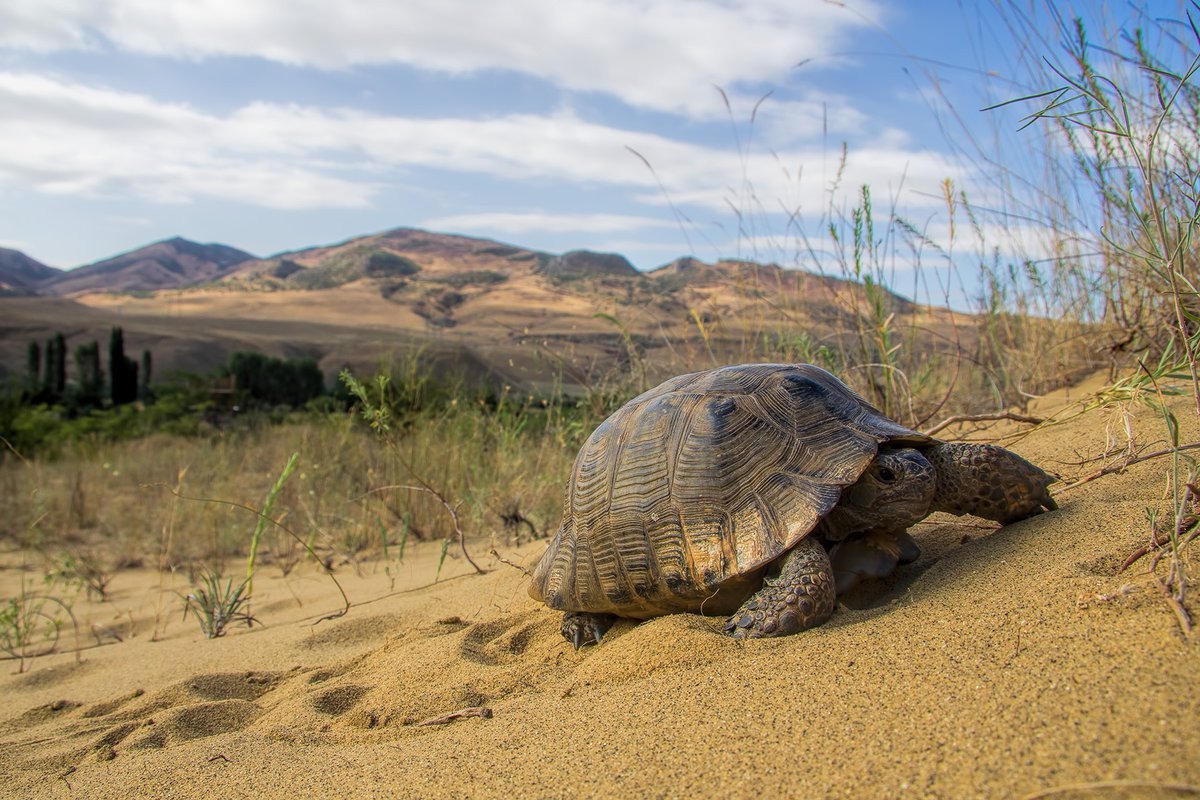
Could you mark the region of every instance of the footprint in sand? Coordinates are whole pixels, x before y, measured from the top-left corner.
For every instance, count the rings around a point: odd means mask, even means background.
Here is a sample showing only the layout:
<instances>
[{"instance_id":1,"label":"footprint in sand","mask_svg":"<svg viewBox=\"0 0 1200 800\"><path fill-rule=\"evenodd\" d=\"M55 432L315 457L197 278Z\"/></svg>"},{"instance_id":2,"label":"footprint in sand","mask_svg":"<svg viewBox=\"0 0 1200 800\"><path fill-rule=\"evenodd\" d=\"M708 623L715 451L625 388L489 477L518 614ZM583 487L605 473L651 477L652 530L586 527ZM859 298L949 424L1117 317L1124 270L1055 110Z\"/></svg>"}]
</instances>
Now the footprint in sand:
<instances>
[{"instance_id":1,"label":"footprint in sand","mask_svg":"<svg viewBox=\"0 0 1200 800\"><path fill-rule=\"evenodd\" d=\"M256 731L290 741L333 731L339 736L391 737L427 734L438 726L420 726L421 722L465 709L494 705L513 694L534 689L551 675L558 651L557 623L537 609L473 623L452 615L412 627L405 635L390 637L384 645L352 658L305 673L282 688L268 715L254 727Z\"/></svg>"},{"instance_id":2,"label":"footprint in sand","mask_svg":"<svg viewBox=\"0 0 1200 800\"><path fill-rule=\"evenodd\" d=\"M260 716L264 711L255 701L278 685L287 673L262 672L201 674L149 695L140 690L86 706L65 699L28 711L9 726L8 731L21 731L21 737L0 742L0 756L15 763L59 769L74 765L91 755L104 761L117 757L116 747L124 743L131 748L157 748L244 728Z\"/></svg>"},{"instance_id":3,"label":"footprint in sand","mask_svg":"<svg viewBox=\"0 0 1200 800\"><path fill-rule=\"evenodd\" d=\"M94 704L81 711L80 716L84 718L94 718L106 716L114 713L123 707L128 703L145 695L145 691L141 689L137 689L132 693L105 701Z\"/></svg>"},{"instance_id":4,"label":"footprint in sand","mask_svg":"<svg viewBox=\"0 0 1200 800\"><path fill-rule=\"evenodd\" d=\"M254 672L226 673L195 676L185 683L190 693L208 700L226 700L230 699L255 700L275 687L282 677L283 673Z\"/></svg>"},{"instance_id":5,"label":"footprint in sand","mask_svg":"<svg viewBox=\"0 0 1200 800\"><path fill-rule=\"evenodd\" d=\"M310 697L310 703L314 709L323 714L334 716L343 714L351 710L366 693L370 691L370 687L347 684L329 688Z\"/></svg>"},{"instance_id":6,"label":"footprint in sand","mask_svg":"<svg viewBox=\"0 0 1200 800\"><path fill-rule=\"evenodd\" d=\"M496 666L515 662L527 651L543 622L530 612L505 616L470 626L460 646L461 655L466 659L487 666Z\"/></svg>"},{"instance_id":7,"label":"footprint in sand","mask_svg":"<svg viewBox=\"0 0 1200 800\"><path fill-rule=\"evenodd\" d=\"M240 698L203 703L169 710L164 714L147 720L143 727L151 729L129 741L129 747L138 749L157 748L242 729L258 718L264 710L255 703Z\"/></svg>"},{"instance_id":8,"label":"footprint in sand","mask_svg":"<svg viewBox=\"0 0 1200 800\"><path fill-rule=\"evenodd\" d=\"M304 650L323 648L343 648L363 642L374 642L394 634L402 629L401 618L394 614L384 614L361 618L355 618L332 621L314 629L311 635L297 643L297 647Z\"/></svg>"}]
</instances>

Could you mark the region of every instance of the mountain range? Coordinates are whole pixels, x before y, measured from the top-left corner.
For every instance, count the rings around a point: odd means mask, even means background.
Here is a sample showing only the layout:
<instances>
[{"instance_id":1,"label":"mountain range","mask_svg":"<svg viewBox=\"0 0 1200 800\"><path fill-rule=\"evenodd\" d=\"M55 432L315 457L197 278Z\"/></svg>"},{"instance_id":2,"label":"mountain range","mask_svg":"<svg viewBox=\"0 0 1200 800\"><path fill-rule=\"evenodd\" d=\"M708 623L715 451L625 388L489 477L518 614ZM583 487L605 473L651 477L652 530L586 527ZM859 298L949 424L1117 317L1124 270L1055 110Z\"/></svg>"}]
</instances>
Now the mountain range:
<instances>
[{"instance_id":1,"label":"mountain range","mask_svg":"<svg viewBox=\"0 0 1200 800\"><path fill-rule=\"evenodd\" d=\"M174 369L205 371L223 362L235 350L253 349L279 356L312 356L330 376L345 366L371 371L387 361L415 357L474 382L542 390L557 387L585 391L600 384L615 370L641 373L643 381L708 363L769 357L801 359L851 333L865 288L853 281L747 261L706 262L684 256L649 272L640 272L622 255L579 250L556 255L490 240L403 227L344 241L260 258L230 246L169 239L66 272L48 267L14 250L0 253L0 377L23 372L27 345L62 331L70 340L104 339L111 325L122 325L128 350L151 349L159 377ZM888 311L902 319L921 314L923 327L934 332L954 326L951 312L918 306L892 293L876 291Z\"/></svg>"}]
</instances>

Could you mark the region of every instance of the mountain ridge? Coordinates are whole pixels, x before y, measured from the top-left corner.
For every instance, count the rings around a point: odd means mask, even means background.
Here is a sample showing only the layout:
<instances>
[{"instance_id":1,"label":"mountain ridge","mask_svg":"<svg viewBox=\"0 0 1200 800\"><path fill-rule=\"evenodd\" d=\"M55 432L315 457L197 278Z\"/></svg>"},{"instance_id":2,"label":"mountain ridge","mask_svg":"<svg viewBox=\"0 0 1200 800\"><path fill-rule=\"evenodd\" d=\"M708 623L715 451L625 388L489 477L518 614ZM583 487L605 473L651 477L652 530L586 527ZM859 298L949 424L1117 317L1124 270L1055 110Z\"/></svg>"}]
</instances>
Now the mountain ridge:
<instances>
[{"instance_id":1,"label":"mountain ridge","mask_svg":"<svg viewBox=\"0 0 1200 800\"><path fill-rule=\"evenodd\" d=\"M44 264L15 249L0 248L0 296L16 296L36 294L39 286L57 277L62 271Z\"/></svg>"},{"instance_id":2,"label":"mountain ridge","mask_svg":"<svg viewBox=\"0 0 1200 800\"><path fill-rule=\"evenodd\" d=\"M66 296L98 292L150 292L159 290L184 288L220 278L238 264L256 258L251 253L223 244L201 244L178 236L158 241L99 261L61 272L38 286L38 294Z\"/></svg>"},{"instance_id":3,"label":"mountain ridge","mask_svg":"<svg viewBox=\"0 0 1200 800\"><path fill-rule=\"evenodd\" d=\"M469 261L489 261L486 266L497 269L513 264L563 283L581 279L673 277L669 283L710 284L722 282L740 270L811 274L766 262L728 259L706 262L692 255L683 255L649 270L637 270L624 255L576 248L559 254L536 250L487 238L400 226L371 234L357 235L338 242L288 250L261 257L222 243L199 243L176 235L101 260L65 270L47 266L20 251L0 248L0 291L10 285L30 293L52 296L74 296L98 293L135 293L189 289L215 282L243 278L274 279L285 282L303 270L324 265L332 257L344 257L350 247L364 255L363 264L352 265L325 281L306 279L289 288L314 288L306 284L335 285L340 276L345 283L363 277L387 277L388 265L374 264L376 275L368 276L370 251L391 250L416 263L415 255L430 257L436 265L433 272L482 266ZM410 266L396 268L402 273L413 274ZM841 279L813 276L836 281Z\"/></svg>"}]
</instances>

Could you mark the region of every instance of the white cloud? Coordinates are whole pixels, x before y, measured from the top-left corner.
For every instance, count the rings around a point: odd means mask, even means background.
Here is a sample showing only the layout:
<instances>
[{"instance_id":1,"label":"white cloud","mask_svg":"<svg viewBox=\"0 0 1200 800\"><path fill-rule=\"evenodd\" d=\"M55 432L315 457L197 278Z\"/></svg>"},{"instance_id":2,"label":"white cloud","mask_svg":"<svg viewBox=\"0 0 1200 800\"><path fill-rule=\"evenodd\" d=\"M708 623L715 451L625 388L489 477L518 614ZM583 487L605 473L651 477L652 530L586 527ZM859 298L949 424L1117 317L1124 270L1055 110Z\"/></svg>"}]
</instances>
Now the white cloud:
<instances>
[{"instance_id":1,"label":"white cloud","mask_svg":"<svg viewBox=\"0 0 1200 800\"><path fill-rule=\"evenodd\" d=\"M759 104L755 113L753 126L746 124L747 135L764 146L775 148L787 147L794 143L819 141L824 137L836 142L848 137L856 138L867 130L871 121L867 114L852 106L848 97L812 92L805 99L784 101L769 96ZM742 119L735 117L735 121L748 123L752 109L746 109Z\"/></svg>"},{"instance_id":2,"label":"white cloud","mask_svg":"<svg viewBox=\"0 0 1200 800\"><path fill-rule=\"evenodd\" d=\"M630 215L604 214L535 212L509 213L505 212L488 212L451 215L423 220L418 224L422 227L441 230L485 230L508 234L521 234L536 232L608 233L673 227L677 224L668 219Z\"/></svg>"},{"instance_id":3,"label":"white cloud","mask_svg":"<svg viewBox=\"0 0 1200 800\"><path fill-rule=\"evenodd\" d=\"M138 227L148 227L154 224L152 220L143 216L121 215L105 215L104 220L115 225Z\"/></svg>"},{"instance_id":4,"label":"white cloud","mask_svg":"<svg viewBox=\"0 0 1200 800\"><path fill-rule=\"evenodd\" d=\"M713 84L724 86L742 114L756 98L742 93L739 87L782 82L798 61L815 58L827 64L855 33L880 15L882 7L872 0L850 4L811 0L518 0L485 4L472 0L338 0L193 0L184 3L155 0L9 0L0 7L0 47L42 51L112 47L138 54L189 59L223 56L246 56L323 69L338 69L367 64L399 64L451 74L503 69L535 76L568 90L604 92L637 107L709 119L723 112L711 93Z\"/></svg>"},{"instance_id":5,"label":"white cloud","mask_svg":"<svg viewBox=\"0 0 1200 800\"><path fill-rule=\"evenodd\" d=\"M286 159L286 137L274 148L247 148L238 141L237 125L180 104L161 104L141 95L62 82L41 76L18 73L0 73L0 105L7 110L0 118L0 179L54 194L122 194L160 202L185 202L199 196L239 201L272 208L364 207L376 190L369 182L344 179L308 165L299 168ZM248 134L254 127L241 125Z\"/></svg>"},{"instance_id":6,"label":"white cloud","mask_svg":"<svg viewBox=\"0 0 1200 800\"><path fill-rule=\"evenodd\" d=\"M220 198L277 209L368 207L385 182L402 181L407 169L444 170L549 186L608 186L632 189L643 203L701 206L724 214L732 206L742 211L793 209L816 215L825 207L839 157L814 148L738 153L586 121L569 112L512 115L477 120L457 118L415 119L362 112L257 102L222 117L183 104L158 102L142 95L59 81L35 74L0 73L0 179L46 192L116 194L180 203L196 197ZM878 143L854 148L842 174L841 189L854 195L862 183L874 185L878 196L906 187L905 202L919 206L936 205L937 186L944 177L958 178L960 170L933 152L904 148L902 139L883 132Z\"/></svg>"},{"instance_id":7,"label":"white cloud","mask_svg":"<svg viewBox=\"0 0 1200 800\"><path fill-rule=\"evenodd\" d=\"M91 46L89 30L94 24L98 7L89 5L85 0L7 0L0 8L0 46L42 52L70 49L82 49Z\"/></svg>"}]
</instances>

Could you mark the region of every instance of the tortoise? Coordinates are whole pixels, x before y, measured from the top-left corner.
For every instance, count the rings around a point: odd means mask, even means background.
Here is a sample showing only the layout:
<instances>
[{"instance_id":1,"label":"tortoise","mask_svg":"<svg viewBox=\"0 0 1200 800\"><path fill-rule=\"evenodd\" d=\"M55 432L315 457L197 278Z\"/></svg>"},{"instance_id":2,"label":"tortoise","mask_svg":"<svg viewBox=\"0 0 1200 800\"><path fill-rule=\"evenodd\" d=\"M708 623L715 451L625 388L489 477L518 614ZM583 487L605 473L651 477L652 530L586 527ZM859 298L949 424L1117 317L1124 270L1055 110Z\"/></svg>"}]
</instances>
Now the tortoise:
<instances>
[{"instance_id":1,"label":"tortoise","mask_svg":"<svg viewBox=\"0 0 1200 800\"><path fill-rule=\"evenodd\" d=\"M819 625L833 613L836 597L865 577L883 577L919 557L920 549L906 530L933 511L974 515L1007 524L1057 507L1046 488L1055 479L1020 456L992 444L943 442L891 420L830 373L811 364L753 364L724 367L678 376L634 398L599 425L579 451L567 485L562 523L535 570L529 594L563 613L561 634L576 647L600 640L617 617L640 619L681 612L729 616L722 630L737 639L787 635Z\"/></svg>"}]
</instances>

